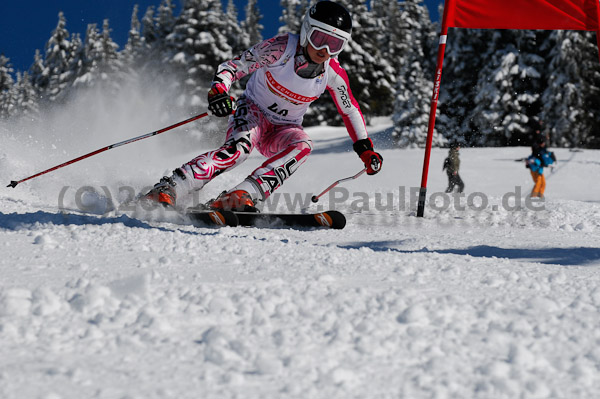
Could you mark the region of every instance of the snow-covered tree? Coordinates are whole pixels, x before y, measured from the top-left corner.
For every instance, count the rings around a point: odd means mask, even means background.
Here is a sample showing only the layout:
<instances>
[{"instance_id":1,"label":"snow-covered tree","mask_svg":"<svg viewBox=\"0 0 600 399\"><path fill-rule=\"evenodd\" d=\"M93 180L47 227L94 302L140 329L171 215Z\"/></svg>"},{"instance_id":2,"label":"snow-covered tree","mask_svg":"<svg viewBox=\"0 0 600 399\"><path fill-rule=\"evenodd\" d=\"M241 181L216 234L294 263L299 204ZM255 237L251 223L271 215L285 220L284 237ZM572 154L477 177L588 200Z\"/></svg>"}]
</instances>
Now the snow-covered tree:
<instances>
[{"instance_id":1,"label":"snow-covered tree","mask_svg":"<svg viewBox=\"0 0 600 399\"><path fill-rule=\"evenodd\" d=\"M9 89L5 90L0 93L0 120L7 119L13 115L17 111L17 106L16 99L14 95L14 86Z\"/></svg>"},{"instance_id":2,"label":"snow-covered tree","mask_svg":"<svg viewBox=\"0 0 600 399\"><path fill-rule=\"evenodd\" d=\"M311 2L308 0L281 0L280 5L282 8L282 14L280 18L280 22L279 33L299 33L303 18Z\"/></svg>"},{"instance_id":3,"label":"snow-covered tree","mask_svg":"<svg viewBox=\"0 0 600 399\"><path fill-rule=\"evenodd\" d=\"M23 73L17 70L16 77L16 82L14 82L11 74L13 71L8 58L0 54L0 81L2 90L0 90L0 119L6 119L13 116L19 116L33 119L37 118L39 112L38 97L36 90L31 83L30 77L27 72Z\"/></svg>"},{"instance_id":4,"label":"snow-covered tree","mask_svg":"<svg viewBox=\"0 0 600 399\"><path fill-rule=\"evenodd\" d=\"M144 44L144 54L143 67L147 70L164 70L165 66L168 62L169 45L167 42L167 36L171 35L175 26L176 18L173 14L173 6L172 1L163 0L162 4L158 9L155 16L155 6L148 7L142 19L141 38Z\"/></svg>"},{"instance_id":5,"label":"snow-covered tree","mask_svg":"<svg viewBox=\"0 0 600 399\"><path fill-rule=\"evenodd\" d=\"M371 11L367 7L365 0L349 0L345 5L351 14L353 23L352 37L347 48L340 54L339 59L348 72L353 93L360 103L367 118L379 115L389 115L393 106L393 95L396 78L394 69L387 55L387 47L378 44L378 36L381 31L379 26Z\"/></svg>"},{"instance_id":6,"label":"snow-covered tree","mask_svg":"<svg viewBox=\"0 0 600 399\"><path fill-rule=\"evenodd\" d=\"M470 116L476 125L480 135L475 142L479 145L529 145L531 119L539 113L542 88L542 74L544 67L544 59L534 52L537 47L536 32L529 30L497 30L494 35L488 54L487 61L480 73L477 87L476 104Z\"/></svg>"},{"instance_id":7,"label":"snow-covered tree","mask_svg":"<svg viewBox=\"0 0 600 399\"><path fill-rule=\"evenodd\" d=\"M51 101L58 99L61 95L62 91L69 85L71 76L70 70L72 58L72 47L69 38L69 33L66 28L66 19L62 11L58 16L59 19L56 27L46 45L45 56L43 63L43 70L40 74L33 75L34 84L40 92L44 99Z\"/></svg>"},{"instance_id":8,"label":"snow-covered tree","mask_svg":"<svg viewBox=\"0 0 600 399\"><path fill-rule=\"evenodd\" d=\"M0 54L0 93L11 88L14 82L12 76L14 70L10 62L10 59L4 56L4 54Z\"/></svg>"},{"instance_id":9,"label":"snow-covered tree","mask_svg":"<svg viewBox=\"0 0 600 399\"><path fill-rule=\"evenodd\" d=\"M146 11L142 19L142 29L141 33L142 37L147 44L151 45L157 40L158 36L154 22L154 6L149 6Z\"/></svg>"},{"instance_id":10,"label":"snow-covered tree","mask_svg":"<svg viewBox=\"0 0 600 399\"><path fill-rule=\"evenodd\" d=\"M595 39L591 33L576 31L553 31L549 39L551 50L547 64L548 70L548 85L543 94L543 106L541 118L545 132L550 136L552 143L562 146L576 147L583 146L600 147L600 135L597 130L600 120L600 70Z\"/></svg>"},{"instance_id":11,"label":"snow-covered tree","mask_svg":"<svg viewBox=\"0 0 600 399\"><path fill-rule=\"evenodd\" d=\"M232 49L232 54L236 55L240 53L244 50L249 47L250 43L248 34L238 19L238 11L233 0L228 0L225 14L226 20L226 35L228 42Z\"/></svg>"},{"instance_id":12,"label":"snow-covered tree","mask_svg":"<svg viewBox=\"0 0 600 399\"><path fill-rule=\"evenodd\" d=\"M260 22L263 17L260 12L257 2L257 0L249 0L245 8L245 19L241 22L241 26L245 33L248 40L243 47L247 48L263 40L262 32L264 27Z\"/></svg>"},{"instance_id":13,"label":"snow-covered tree","mask_svg":"<svg viewBox=\"0 0 600 399\"><path fill-rule=\"evenodd\" d=\"M12 91L14 82L12 77L13 69L9 59L2 54L0 54L0 119L8 117L14 107L14 100Z\"/></svg>"},{"instance_id":14,"label":"snow-covered tree","mask_svg":"<svg viewBox=\"0 0 600 399\"><path fill-rule=\"evenodd\" d=\"M155 33L158 40L162 40L168 36L172 32L175 25L176 19L174 15L173 11L175 7L172 0L163 0L157 10L157 14L155 18Z\"/></svg>"},{"instance_id":15,"label":"snow-covered tree","mask_svg":"<svg viewBox=\"0 0 600 399\"><path fill-rule=\"evenodd\" d=\"M130 28L128 34L128 39L123 51L123 57L124 61L133 67L137 67L139 63L142 63L146 48L145 42L141 35L141 24L138 18L138 5L135 4L132 12Z\"/></svg>"},{"instance_id":16,"label":"snow-covered tree","mask_svg":"<svg viewBox=\"0 0 600 399\"><path fill-rule=\"evenodd\" d=\"M376 35L374 39L380 49L383 49L386 57L395 69L403 60L403 55L407 52L406 49L411 44L399 40L403 35L403 31L406 27L399 23L402 19L400 4L399 0L371 0L371 8L373 16L377 29L374 33Z\"/></svg>"},{"instance_id":17,"label":"snow-covered tree","mask_svg":"<svg viewBox=\"0 0 600 399\"><path fill-rule=\"evenodd\" d=\"M186 104L195 107L205 103L206 91L218 64L233 57L232 48L228 43L228 24L220 0L185 0L181 15L178 17L172 33L166 38L170 49L169 62L185 75L185 80L181 92L180 105Z\"/></svg>"},{"instance_id":18,"label":"snow-covered tree","mask_svg":"<svg viewBox=\"0 0 600 399\"><path fill-rule=\"evenodd\" d=\"M398 55L396 69L397 82L396 86L393 118L394 124L393 139L400 146L424 146L427 138L430 105L433 88L432 47L431 43L435 41L431 22L428 11L421 0L406 0L401 5L401 19L397 22L401 27L398 33L397 40L407 45L397 47ZM437 146L446 140L434 130L434 142Z\"/></svg>"},{"instance_id":19,"label":"snow-covered tree","mask_svg":"<svg viewBox=\"0 0 600 399\"><path fill-rule=\"evenodd\" d=\"M68 62L68 70L63 75L63 81L65 84L65 88L67 92L70 87L71 88L74 82L80 74L83 67L85 60L84 47L79 33L74 33L71 35L71 39Z\"/></svg>"},{"instance_id":20,"label":"snow-covered tree","mask_svg":"<svg viewBox=\"0 0 600 399\"><path fill-rule=\"evenodd\" d=\"M78 76L74 83L74 87L80 88L85 87L93 87L96 83L99 65L102 61L102 46L99 32L96 24L88 24L86 32L83 50L83 62L79 71L78 72Z\"/></svg>"},{"instance_id":21,"label":"snow-covered tree","mask_svg":"<svg viewBox=\"0 0 600 399\"><path fill-rule=\"evenodd\" d=\"M34 60L29 70L30 79L33 85L39 90L46 85L48 80L48 76L44 74L45 69L43 56L40 50L36 48L34 55Z\"/></svg>"},{"instance_id":22,"label":"snow-covered tree","mask_svg":"<svg viewBox=\"0 0 600 399\"><path fill-rule=\"evenodd\" d=\"M475 107L476 90L479 74L483 67L486 60L482 55L488 51L487 45L494 30L484 30L453 28L449 30L445 53L442 81L438 106L438 116L436 120L436 130L444 135L448 140L463 143L471 143L477 130L468 118L472 116L470 111Z\"/></svg>"},{"instance_id":23,"label":"snow-covered tree","mask_svg":"<svg viewBox=\"0 0 600 399\"><path fill-rule=\"evenodd\" d=\"M406 65L404 73L402 73L402 79L398 84L396 92L396 99L393 117L394 127L393 138L397 145L401 147L414 146L424 147L427 139L430 107L430 100L433 88L433 84L424 73L421 65L417 60L410 64ZM435 146L445 142L443 136L437 134L437 129L435 129L433 138Z\"/></svg>"},{"instance_id":24,"label":"snow-covered tree","mask_svg":"<svg viewBox=\"0 0 600 399\"><path fill-rule=\"evenodd\" d=\"M37 91L31 82L30 75L26 72L22 73L18 71L17 76L17 81L13 88L13 96L15 100L17 111L16 113L21 117L30 120L37 120L39 117L39 103Z\"/></svg>"},{"instance_id":25,"label":"snow-covered tree","mask_svg":"<svg viewBox=\"0 0 600 399\"><path fill-rule=\"evenodd\" d=\"M73 85L76 87L92 87L102 84L105 86L109 85L113 91L117 92L123 79L124 68L117 51L119 46L111 39L110 34L111 31L108 20L104 20L102 33L99 31L96 24L89 24L87 29L85 41L83 48L84 60L77 78Z\"/></svg>"},{"instance_id":26,"label":"snow-covered tree","mask_svg":"<svg viewBox=\"0 0 600 399\"><path fill-rule=\"evenodd\" d=\"M450 140L475 145L526 145L534 126L541 120L554 145L600 147L600 68L595 39L590 32L451 29L448 37L438 110L434 145ZM59 14L58 22L43 52L37 50L28 73L16 72L16 81L7 58L0 56L0 112L3 117L21 114L35 119L39 109L50 102L67 101L72 89L101 85L119 91L124 80L144 76L151 80L166 74L172 77L173 91L180 95L167 101L175 107L195 109L205 105L207 88L217 65L262 39L261 15L256 0L247 0L244 19L240 22L233 0L184 0L181 14L174 16L174 0L161 0L160 5L148 7L140 25L137 5L133 10L128 42L121 52L112 39L108 21L104 21L101 32L94 23L88 27L84 43L78 33L69 34L63 13ZM339 0L352 14L354 25L352 39L339 59L349 76L352 89L367 119L375 115L392 115L395 126L392 136L402 145L424 145L426 136L437 47L437 33L422 0ZM282 10L280 32L298 33L306 11L317 0L279 0ZM326 92L309 111L304 122L338 124L342 121Z\"/></svg>"},{"instance_id":27,"label":"snow-covered tree","mask_svg":"<svg viewBox=\"0 0 600 399\"><path fill-rule=\"evenodd\" d=\"M107 81L111 81L115 89L117 89L124 78L124 66L118 51L119 45L112 40L111 35L112 30L109 26L109 20L105 19L103 22L103 27L101 35L102 57L101 69L102 79Z\"/></svg>"}]
</instances>

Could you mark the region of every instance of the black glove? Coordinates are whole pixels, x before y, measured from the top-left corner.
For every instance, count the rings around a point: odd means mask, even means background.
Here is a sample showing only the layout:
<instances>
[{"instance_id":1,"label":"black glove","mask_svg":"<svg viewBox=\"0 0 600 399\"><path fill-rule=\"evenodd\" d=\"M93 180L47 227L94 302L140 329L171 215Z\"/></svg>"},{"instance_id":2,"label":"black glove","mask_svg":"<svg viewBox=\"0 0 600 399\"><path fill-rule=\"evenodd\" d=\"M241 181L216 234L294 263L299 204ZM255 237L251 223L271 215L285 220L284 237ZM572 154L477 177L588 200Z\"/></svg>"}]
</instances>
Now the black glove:
<instances>
[{"instance_id":1,"label":"black glove","mask_svg":"<svg viewBox=\"0 0 600 399\"><path fill-rule=\"evenodd\" d=\"M367 170L367 175L373 175L377 173L381 170L383 159L381 155L373 150L373 144L370 138L360 140L356 141L353 145L353 149L359 156L364 163Z\"/></svg>"},{"instance_id":2,"label":"black glove","mask_svg":"<svg viewBox=\"0 0 600 399\"><path fill-rule=\"evenodd\" d=\"M208 108L215 116L220 117L226 117L230 115L234 112L235 108L235 99L229 95L225 87L222 83L213 84L213 85L208 93Z\"/></svg>"}]
</instances>

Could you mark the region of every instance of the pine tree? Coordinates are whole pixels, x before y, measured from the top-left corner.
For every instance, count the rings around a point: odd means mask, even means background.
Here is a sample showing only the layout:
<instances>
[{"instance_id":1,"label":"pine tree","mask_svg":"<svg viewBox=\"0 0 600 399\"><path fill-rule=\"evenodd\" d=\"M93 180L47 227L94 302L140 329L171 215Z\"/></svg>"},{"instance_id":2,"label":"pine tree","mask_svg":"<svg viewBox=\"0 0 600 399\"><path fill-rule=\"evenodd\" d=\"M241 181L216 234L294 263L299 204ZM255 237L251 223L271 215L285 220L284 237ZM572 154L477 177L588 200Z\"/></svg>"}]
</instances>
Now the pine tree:
<instances>
[{"instance_id":1,"label":"pine tree","mask_svg":"<svg viewBox=\"0 0 600 399\"><path fill-rule=\"evenodd\" d=\"M26 72L23 73L17 72L17 81L13 88L15 101L18 115L23 118L30 121L37 120L39 117L39 104L37 91L32 84L29 74Z\"/></svg>"},{"instance_id":2,"label":"pine tree","mask_svg":"<svg viewBox=\"0 0 600 399\"><path fill-rule=\"evenodd\" d=\"M128 40L123 51L123 58L128 65L135 68L141 66L145 53L145 42L141 35L140 28L141 30L141 24L138 18L138 5L136 4L133 9L131 19L130 29L128 35Z\"/></svg>"},{"instance_id":3,"label":"pine tree","mask_svg":"<svg viewBox=\"0 0 600 399\"><path fill-rule=\"evenodd\" d=\"M543 121L544 133L549 134L552 143L560 146L577 147L600 147L600 136L596 133L599 120L600 71L597 56L597 49L593 35L585 32L573 31L553 31L549 39L551 51L549 55L548 70L548 85L543 94L543 107L541 119Z\"/></svg>"},{"instance_id":4,"label":"pine tree","mask_svg":"<svg viewBox=\"0 0 600 399\"><path fill-rule=\"evenodd\" d=\"M401 19L399 23L402 27L397 38L401 42L409 44L398 48L399 54L397 69L397 81L393 116L394 126L393 139L400 146L425 146L427 137L431 96L433 91L433 67L430 61L432 50L430 43L433 41L434 33L428 11L421 0L407 0L401 4ZM440 145L446 140L434 130L434 145Z\"/></svg>"},{"instance_id":5,"label":"pine tree","mask_svg":"<svg viewBox=\"0 0 600 399\"><path fill-rule=\"evenodd\" d=\"M598 61L598 50L596 36L599 33L587 32L580 32L584 37L581 48L583 54L582 61L582 80L587 83L581 86L584 86L585 99L585 103L583 107L585 111L585 123L587 127L587 134L583 144L587 147L596 148L600 148L600 132L597 128L600 124L600 65Z\"/></svg>"},{"instance_id":6,"label":"pine tree","mask_svg":"<svg viewBox=\"0 0 600 399\"><path fill-rule=\"evenodd\" d=\"M14 83L12 76L14 69L10 63L10 59L1 54L0 55L0 120L9 117L14 107L14 100L12 91Z\"/></svg>"},{"instance_id":7,"label":"pine tree","mask_svg":"<svg viewBox=\"0 0 600 399\"><path fill-rule=\"evenodd\" d=\"M389 60L390 64L395 67L403 61L403 56L407 53L407 49L411 43L406 43L399 39L403 37L405 27L400 22L402 18L399 0L372 0L371 7L377 28L375 40L379 48L384 50L385 57Z\"/></svg>"},{"instance_id":8,"label":"pine tree","mask_svg":"<svg viewBox=\"0 0 600 399\"><path fill-rule=\"evenodd\" d=\"M232 54L235 55L239 54L244 50L248 48L250 44L248 34L238 20L238 12L233 0L228 0L225 16L226 18L225 22L226 28L226 37L228 42L232 49Z\"/></svg>"},{"instance_id":9,"label":"pine tree","mask_svg":"<svg viewBox=\"0 0 600 399\"><path fill-rule=\"evenodd\" d=\"M69 52L68 67L68 71L64 75L63 80L66 88L71 88L79 76L82 70L85 60L84 47L81 38L80 34L74 32L71 37L71 44Z\"/></svg>"},{"instance_id":10,"label":"pine tree","mask_svg":"<svg viewBox=\"0 0 600 399\"><path fill-rule=\"evenodd\" d=\"M0 93L11 88L14 82L12 76L14 70L10 62L10 59L4 56L4 54L0 54Z\"/></svg>"},{"instance_id":11,"label":"pine tree","mask_svg":"<svg viewBox=\"0 0 600 399\"><path fill-rule=\"evenodd\" d=\"M377 20L373 18L373 13L369 11L364 0L348 0L347 8L351 14L353 22L352 39L348 44L348 48L340 54L339 58L348 72L353 93L359 102L367 119L373 116L384 115L389 115L392 110L394 86L396 82L395 72L387 57L386 46L379 46L378 39L380 31Z\"/></svg>"},{"instance_id":12,"label":"pine tree","mask_svg":"<svg viewBox=\"0 0 600 399\"><path fill-rule=\"evenodd\" d=\"M100 85L107 88L114 94L118 91L128 71L125 67L118 53L118 45L111 39L110 34L111 30L109 26L109 22L106 18L103 22L103 27L102 32L99 31L96 24L89 24L87 29L85 41L83 49L83 62L74 86L80 88L86 87L88 88Z\"/></svg>"},{"instance_id":13,"label":"pine tree","mask_svg":"<svg viewBox=\"0 0 600 399\"><path fill-rule=\"evenodd\" d=\"M516 31L508 30L495 30L487 47L482 55L486 62L478 72L478 82L476 88L475 106L470 112L468 117L474 125L476 133L472 139L472 144L477 146L492 145L498 146L507 144L508 139L502 126L502 122L506 112L503 88L512 89L512 74L518 71L517 54L519 49L514 45L515 40L514 36ZM505 99L509 99L513 96L509 94ZM517 68L512 67L517 64Z\"/></svg>"},{"instance_id":14,"label":"pine tree","mask_svg":"<svg viewBox=\"0 0 600 399\"><path fill-rule=\"evenodd\" d=\"M173 11L175 6L171 0L162 0L161 4L158 8L158 14L155 19L155 33L158 40L163 40L172 32L175 25L176 20Z\"/></svg>"},{"instance_id":15,"label":"pine tree","mask_svg":"<svg viewBox=\"0 0 600 399\"><path fill-rule=\"evenodd\" d=\"M263 17L260 12L257 2L257 0L249 0L245 8L245 19L241 23L242 28L245 32L248 39L244 46L242 50L251 46L263 40L262 32L264 27L260 22Z\"/></svg>"},{"instance_id":16,"label":"pine tree","mask_svg":"<svg viewBox=\"0 0 600 399\"><path fill-rule=\"evenodd\" d=\"M83 51L83 62L77 78L73 85L78 88L91 87L96 86L96 82L99 72L99 68L102 61L102 45L100 35L97 24L93 23L88 25L87 27Z\"/></svg>"},{"instance_id":17,"label":"pine tree","mask_svg":"<svg viewBox=\"0 0 600 399\"><path fill-rule=\"evenodd\" d=\"M499 30L494 36L490 49L493 49L484 68L480 71L477 89L479 94L475 97L476 105L472 112L472 117L481 135L476 142L480 145L529 145L529 139L531 119L539 114L542 88L541 82L544 59L534 52L537 47L536 32L528 30Z\"/></svg>"},{"instance_id":18,"label":"pine tree","mask_svg":"<svg viewBox=\"0 0 600 399\"><path fill-rule=\"evenodd\" d=\"M176 20L172 13L172 2L168 1L164 1L155 17L155 9L152 5L148 7L142 19L141 38L144 44L143 70L150 71L160 70L164 71L167 64L168 64L170 51L167 37L173 34L174 25Z\"/></svg>"},{"instance_id":19,"label":"pine tree","mask_svg":"<svg viewBox=\"0 0 600 399\"><path fill-rule=\"evenodd\" d=\"M111 35L112 30L109 25L109 20L105 19L103 22L103 27L101 35L102 57L102 61L100 67L101 76L102 80L109 82L113 85L113 91L117 91L125 76L125 72L126 72L118 51L119 45L112 40Z\"/></svg>"},{"instance_id":20,"label":"pine tree","mask_svg":"<svg viewBox=\"0 0 600 399\"><path fill-rule=\"evenodd\" d=\"M469 118L473 116L470 111L475 107L476 90L479 74L483 68L486 58L480 56L486 53L488 44L494 31L490 30L484 30L453 28L449 30L445 53L443 72L438 107L438 116L436 120L436 130L442 133L448 140L468 144L474 142L476 137L474 125Z\"/></svg>"},{"instance_id":21,"label":"pine tree","mask_svg":"<svg viewBox=\"0 0 600 399\"><path fill-rule=\"evenodd\" d=\"M48 76L44 74L44 70L45 70L43 57L39 49L36 49L34 55L34 61L29 70L30 79L35 88L40 91L41 87L46 87L48 80Z\"/></svg>"},{"instance_id":22,"label":"pine tree","mask_svg":"<svg viewBox=\"0 0 600 399\"><path fill-rule=\"evenodd\" d=\"M154 6L149 6L146 11L142 19L142 24L143 28L141 33L145 43L151 46L155 42L156 42L158 38L158 34L155 27L154 22Z\"/></svg>"},{"instance_id":23,"label":"pine tree","mask_svg":"<svg viewBox=\"0 0 600 399\"><path fill-rule=\"evenodd\" d=\"M0 95L0 121L4 119L8 119L9 118L16 113L17 109L16 99L15 97L14 86L4 91Z\"/></svg>"},{"instance_id":24,"label":"pine tree","mask_svg":"<svg viewBox=\"0 0 600 399\"><path fill-rule=\"evenodd\" d=\"M279 33L299 33L300 31L301 24L309 6L310 0L281 0L280 4L282 8L282 14L279 20L280 20L281 25L279 29Z\"/></svg>"},{"instance_id":25,"label":"pine tree","mask_svg":"<svg viewBox=\"0 0 600 399\"><path fill-rule=\"evenodd\" d=\"M196 108L205 102L207 88L215 72L217 65L233 57L232 48L228 43L226 33L228 29L227 20L224 14L220 0L186 0L181 14L178 18L172 33L166 38L170 53L169 62L185 75L184 86L180 91L184 97L180 99L180 103Z\"/></svg>"},{"instance_id":26,"label":"pine tree","mask_svg":"<svg viewBox=\"0 0 600 399\"><path fill-rule=\"evenodd\" d=\"M35 76L34 84L40 92L44 99L51 101L58 99L61 95L64 89L68 86L69 82L71 62L71 52L72 48L69 40L69 33L66 28L66 19L62 11L58 16L59 20L57 25L46 45L43 73Z\"/></svg>"}]
</instances>

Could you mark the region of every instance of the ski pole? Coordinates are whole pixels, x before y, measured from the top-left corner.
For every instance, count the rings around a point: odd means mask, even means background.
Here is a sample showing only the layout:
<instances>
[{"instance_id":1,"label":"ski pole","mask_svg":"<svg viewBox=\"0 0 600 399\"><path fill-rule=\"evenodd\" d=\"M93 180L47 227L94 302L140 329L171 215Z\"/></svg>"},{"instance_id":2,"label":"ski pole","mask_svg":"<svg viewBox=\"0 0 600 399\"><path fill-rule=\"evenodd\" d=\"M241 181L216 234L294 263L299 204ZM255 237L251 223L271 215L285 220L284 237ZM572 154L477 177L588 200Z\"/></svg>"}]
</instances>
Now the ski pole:
<instances>
[{"instance_id":1,"label":"ski pole","mask_svg":"<svg viewBox=\"0 0 600 399\"><path fill-rule=\"evenodd\" d=\"M51 168L28 177L17 181L12 181L7 187L14 187L23 182L61 168L111 149L128 144L154 136L204 117L209 114L205 112L201 114L177 123L156 131L149 133L130 139L117 143L108 146L89 153Z\"/></svg>"},{"instance_id":2,"label":"ski pole","mask_svg":"<svg viewBox=\"0 0 600 399\"><path fill-rule=\"evenodd\" d=\"M344 178L337 181L332 184L322 192L318 195L313 195L311 199L313 203L314 203L318 202L319 198L328 192L340 183L345 181L352 180L356 179L364 173L366 172L367 168L365 168L359 172L355 175L350 177Z\"/></svg>"}]
</instances>

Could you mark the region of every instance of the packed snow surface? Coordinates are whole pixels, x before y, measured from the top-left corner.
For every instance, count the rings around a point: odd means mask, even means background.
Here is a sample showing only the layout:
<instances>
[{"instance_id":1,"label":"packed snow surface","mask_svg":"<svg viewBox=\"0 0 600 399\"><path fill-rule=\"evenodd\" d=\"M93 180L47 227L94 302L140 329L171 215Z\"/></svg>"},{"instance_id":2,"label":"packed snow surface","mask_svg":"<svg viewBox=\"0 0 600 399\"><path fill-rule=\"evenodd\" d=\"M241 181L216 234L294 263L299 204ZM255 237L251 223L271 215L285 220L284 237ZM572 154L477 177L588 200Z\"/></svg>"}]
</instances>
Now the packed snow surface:
<instances>
[{"instance_id":1,"label":"packed snow surface","mask_svg":"<svg viewBox=\"0 0 600 399\"><path fill-rule=\"evenodd\" d=\"M154 183L165 173L211 147L178 132L123 147L0 191L0 399L127 398L511 398L595 398L600 394L600 185L600 151L557 149L558 167L546 171L548 185L545 203L527 202L532 180L520 159L529 155L529 147L461 149L461 174L467 186L464 197L442 196L447 180L441 169L447 150L433 149L428 182L429 199L424 218L415 217L415 187L420 187L423 149L394 149L386 140L390 122L383 119L369 129L384 158L383 172L341 184L337 190L314 205L306 200L335 181L358 173L362 167L343 128L318 127L307 129L316 147L306 164L282 187L278 202L264 205L279 211L334 208L345 212L349 220L345 230L291 229L275 226L230 228L194 227L168 212L112 211L106 197L118 202ZM114 142L160 128L140 123L140 130L75 136L75 132L29 137L0 130L0 181L7 184ZM262 161L255 153L243 166L218 177L195 200L204 201L237 184Z\"/></svg>"}]
</instances>

